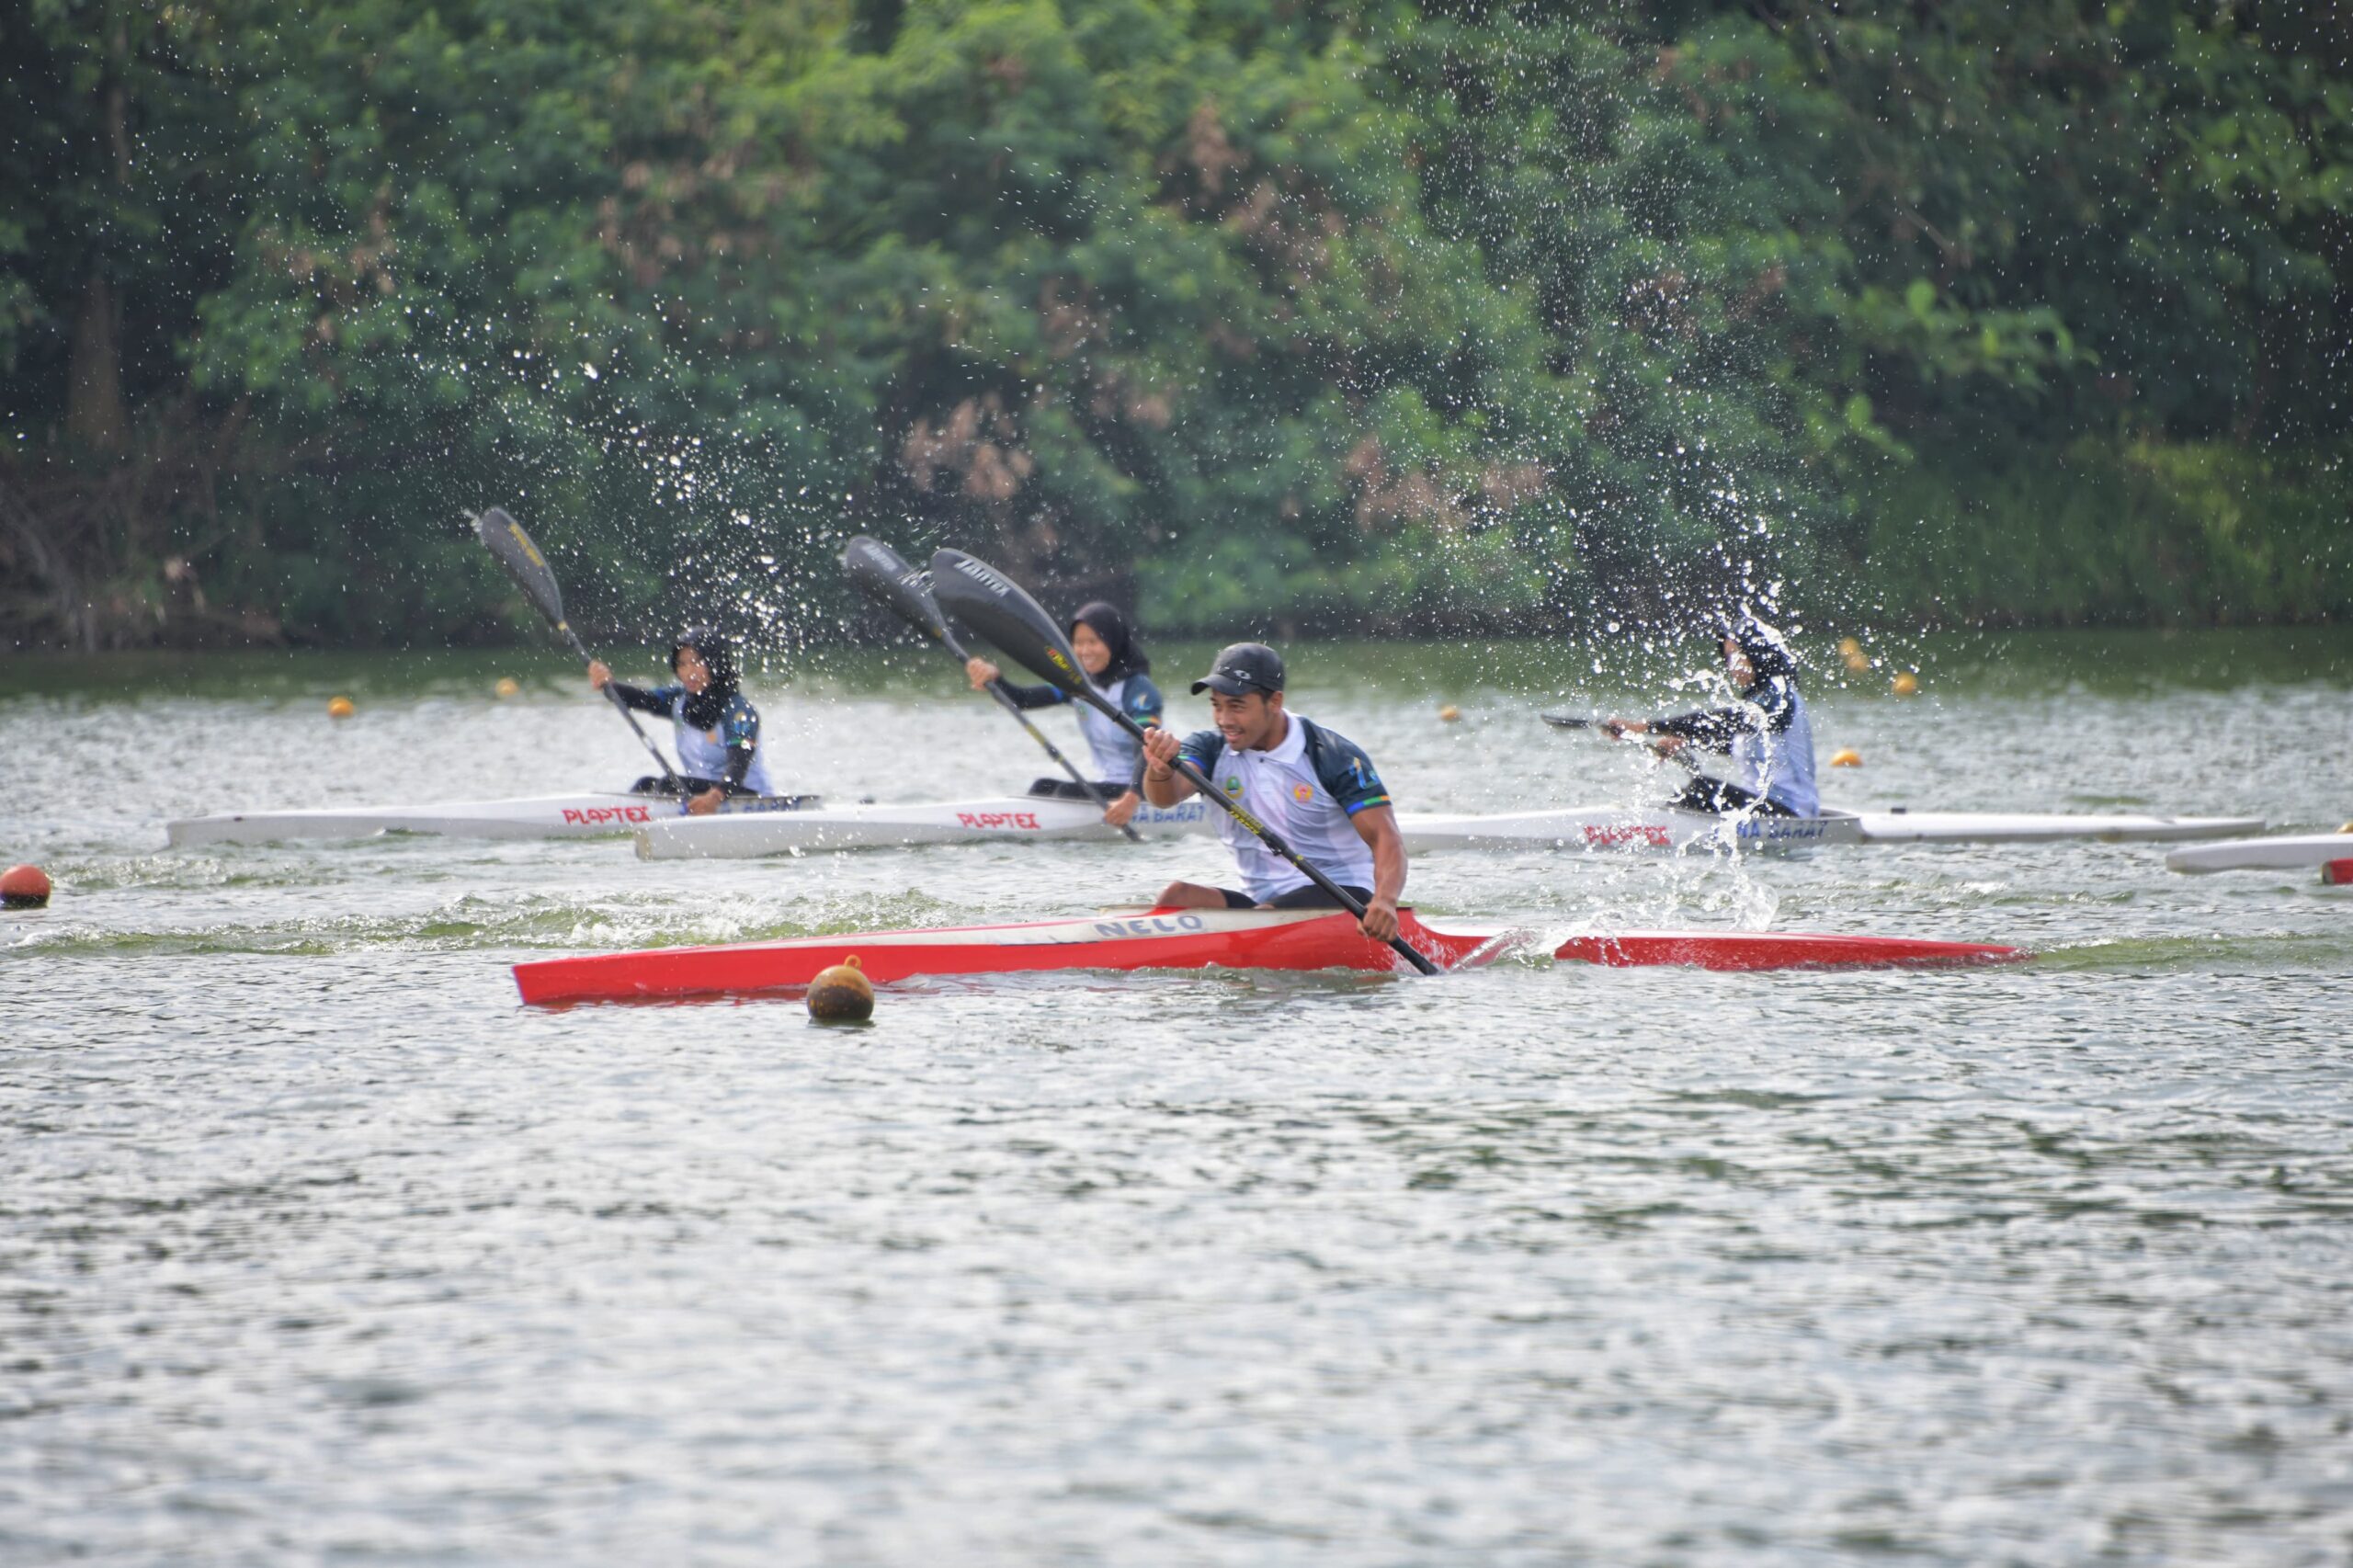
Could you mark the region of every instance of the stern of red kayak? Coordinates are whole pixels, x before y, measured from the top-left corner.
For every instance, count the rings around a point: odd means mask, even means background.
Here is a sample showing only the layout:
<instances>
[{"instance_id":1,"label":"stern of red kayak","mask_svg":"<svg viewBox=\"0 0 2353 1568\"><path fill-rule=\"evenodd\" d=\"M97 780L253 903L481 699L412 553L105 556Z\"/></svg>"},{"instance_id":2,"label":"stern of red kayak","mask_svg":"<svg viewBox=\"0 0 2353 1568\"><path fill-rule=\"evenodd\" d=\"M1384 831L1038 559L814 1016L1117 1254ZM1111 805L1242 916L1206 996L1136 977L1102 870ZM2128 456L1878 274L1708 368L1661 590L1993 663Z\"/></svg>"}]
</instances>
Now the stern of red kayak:
<instances>
[{"instance_id":1,"label":"stern of red kayak","mask_svg":"<svg viewBox=\"0 0 2353 1568\"><path fill-rule=\"evenodd\" d=\"M1665 965L1730 971L1897 967L1958 967L2025 961L2033 956L2028 951L2006 946L1896 937L1741 931L1625 932L1574 937L1555 949L1555 959L1579 960L1613 967Z\"/></svg>"}]
</instances>

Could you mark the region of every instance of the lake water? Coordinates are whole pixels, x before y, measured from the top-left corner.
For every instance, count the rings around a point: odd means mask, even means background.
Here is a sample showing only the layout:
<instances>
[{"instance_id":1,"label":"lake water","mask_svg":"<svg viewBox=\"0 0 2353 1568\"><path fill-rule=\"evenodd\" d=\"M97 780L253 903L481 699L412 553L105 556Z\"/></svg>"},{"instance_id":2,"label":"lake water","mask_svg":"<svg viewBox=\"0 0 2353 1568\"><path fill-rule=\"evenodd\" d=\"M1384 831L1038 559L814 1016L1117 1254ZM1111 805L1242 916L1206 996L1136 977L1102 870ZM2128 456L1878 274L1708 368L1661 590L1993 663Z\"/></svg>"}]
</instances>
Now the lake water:
<instances>
[{"instance_id":1,"label":"lake water","mask_svg":"<svg viewBox=\"0 0 2353 1568\"><path fill-rule=\"evenodd\" d=\"M1214 842L870 852L741 864L642 864L624 844L399 841L166 851L165 819L228 808L483 797L627 780L643 756L565 665L533 655L0 660L0 860L40 860L60 882L53 906L0 923L0 1563L2344 1563L2353 1553L2353 895L2299 873L2168 874L2159 845L1844 847L1775 858L1420 856L1410 891L1425 911L1571 931L1673 925L1882 932L2023 943L2037 963L1969 972L1737 975L1516 963L1440 980L1242 973L1047 976L886 991L870 1028L817 1028L796 1002L524 1010L507 971L516 960L631 946L1080 913L1223 870ZM1898 701L1881 672L1814 692L1820 746L1863 753L1825 791L1847 805L2247 814L2308 832L2353 817L2353 636L2343 631L1967 638L1904 646L1924 689ZM1542 708L1657 710L1686 658L1529 647L1320 644L1293 649L1294 705L1366 745L1407 808L1480 810L1653 798L1672 782L1623 751L1544 729ZM841 653L752 681L786 778L840 800L1004 793L1043 770L1030 744L942 664ZM1159 649L1170 691L1205 651Z\"/></svg>"}]
</instances>

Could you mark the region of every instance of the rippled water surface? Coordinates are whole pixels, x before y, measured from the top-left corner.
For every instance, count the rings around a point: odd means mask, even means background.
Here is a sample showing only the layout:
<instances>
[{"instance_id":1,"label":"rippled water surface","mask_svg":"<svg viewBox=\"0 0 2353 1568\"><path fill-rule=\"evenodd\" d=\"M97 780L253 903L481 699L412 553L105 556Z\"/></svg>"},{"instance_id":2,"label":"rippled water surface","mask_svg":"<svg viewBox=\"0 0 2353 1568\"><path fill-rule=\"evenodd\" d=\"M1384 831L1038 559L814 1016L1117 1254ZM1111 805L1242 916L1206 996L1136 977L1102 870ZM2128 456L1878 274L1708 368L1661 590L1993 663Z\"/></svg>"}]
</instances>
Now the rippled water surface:
<instances>
[{"instance_id":1,"label":"rippled water surface","mask_svg":"<svg viewBox=\"0 0 2353 1568\"><path fill-rule=\"evenodd\" d=\"M1070 975L908 986L860 1030L816 1028L796 1002L523 1010L506 970L517 959L631 946L1076 913L1221 869L1213 842L898 851L718 865L639 863L624 845L429 841L165 850L165 818L236 807L491 796L628 779L642 756L563 666L518 656L0 661L0 859L39 859L60 881L52 907L0 921L0 1563L747 1563L2316 1562L2353 1557L2353 895L2297 873L2172 876L2153 845L1849 848L1769 859L1423 856L1412 889L1424 910L1566 932L1636 925L1762 926L2022 942L2034 965L1957 973L1723 975L1516 963L1442 980L1253 974ZM1924 694L1898 702L1872 677L1815 695L1822 749L1859 748L1865 767L1824 775L1846 804L2263 814L2275 829L2329 830L2353 812L2353 638L2338 632L1976 639L1919 649ZM1546 650L1315 644L1294 649L1295 706L1364 743L1408 808L1480 810L1648 798L1668 779L1535 721L1540 708L1655 705L1677 665ZM787 778L840 800L1000 793L1041 771L1027 741L939 665L843 655L753 682ZM1167 688L1201 650L1161 650Z\"/></svg>"}]
</instances>

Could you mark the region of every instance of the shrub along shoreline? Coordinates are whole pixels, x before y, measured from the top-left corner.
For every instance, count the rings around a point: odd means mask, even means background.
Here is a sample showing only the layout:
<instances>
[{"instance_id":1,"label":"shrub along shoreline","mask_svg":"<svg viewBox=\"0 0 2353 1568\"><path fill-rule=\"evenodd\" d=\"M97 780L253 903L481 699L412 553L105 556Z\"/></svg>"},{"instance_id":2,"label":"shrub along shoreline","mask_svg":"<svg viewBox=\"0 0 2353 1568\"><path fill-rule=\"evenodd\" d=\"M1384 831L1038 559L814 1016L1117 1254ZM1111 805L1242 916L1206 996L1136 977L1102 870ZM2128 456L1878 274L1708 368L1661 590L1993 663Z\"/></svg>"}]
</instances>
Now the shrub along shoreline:
<instances>
[{"instance_id":1,"label":"shrub along shoreline","mask_svg":"<svg viewBox=\"0 0 2353 1568\"><path fill-rule=\"evenodd\" d=\"M1167 630L1512 631L1598 616L1671 625L1729 597L1917 625L2184 623L2338 619L2352 611L2345 349L2353 327L2353 67L2305 6L2031 0L1569 8L1533 0L1327 0L1275 9L1164 0L811 0L807 3L319 0L300 29L262 0L144 8L39 7L5 27L19 91L0 103L0 646L465 643L529 636L530 617L462 529L463 508L506 505L551 550L585 627L624 630L693 616L789 643L864 626L829 562L849 532L978 549L1055 599L1109 594Z\"/></svg>"}]
</instances>

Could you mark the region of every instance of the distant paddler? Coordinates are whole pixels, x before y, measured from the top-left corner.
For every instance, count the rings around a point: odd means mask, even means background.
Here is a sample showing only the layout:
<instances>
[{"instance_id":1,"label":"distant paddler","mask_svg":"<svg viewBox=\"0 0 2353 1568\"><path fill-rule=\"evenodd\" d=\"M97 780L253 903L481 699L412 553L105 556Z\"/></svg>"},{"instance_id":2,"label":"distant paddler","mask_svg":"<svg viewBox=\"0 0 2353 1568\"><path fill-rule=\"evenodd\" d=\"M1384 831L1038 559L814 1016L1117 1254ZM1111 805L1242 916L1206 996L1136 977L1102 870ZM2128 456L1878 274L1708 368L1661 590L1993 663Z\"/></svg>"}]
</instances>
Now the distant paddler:
<instances>
[{"instance_id":1,"label":"distant paddler","mask_svg":"<svg viewBox=\"0 0 2353 1568\"><path fill-rule=\"evenodd\" d=\"M670 648L674 683L647 689L614 680L608 665L592 659L586 669L591 688L615 696L626 708L669 716L674 724L681 777L676 778L642 777L631 787L631 793L684 797L688 814L714 814L730 796L765 796L777 794L761 746L759 713L742 692L730 642L712 629L698 627L683 631Z\"/></svg>"},{"instance_id":2,"label":"distant paddler","mask_svg":"<svg viewBox=\"0 0 2353 1568\"><path fill-rule=\"evenodd\" d=\"M1610 717L1598 727L1612 736L1648 735L1655 751L1668 756L1688 745L1729 756L1738 775L1736 781L1697 775L1669 804L1682 810L1724 814L1751 812L1809 818L1820 815L1811 721L1797 685L1795 656L1779 632L1746 611L1727 623L1722 643L1726 675L1739 699L1732 705L1648 721Z\"/></svg>"},{"instance_id":3,"label":"distant paddler","mask_svg":"<svg viewBox=\"0 0 2353 1568\"><path fill-rule=\"evenodd\" d=\"M1149 731L1142 737L1142 794L1156 807L1172 807L1197 790L1174 770L1180 756L1365 907L1359 922L1365 935L1385 941L1395 937L1407 869L1404 846L1387 792L1369 756L1353 742L1286 708L1284 665L1277 652L1262 643L1237 643L1219 653L1209 674L1192 684L1193 694L1210 693L1215 726L1180 739L1166 728ZM1245 892L1177 881L1158 896L1163 907L1292 909L1343 906L1336 899L1230 816L1220 834L1234 856Z\"/></svg>"},{"instance_id":4,"label":"distant paddler","mask_svg":"<svg viewBox=\"0 0 2353 1568\"><path fill-rule=\"evenodd\" d=\"M1073 651L1094 690L1146 731L1160 726L1165 706L1161 692L1149 677L1149 664L1121 613L1108 602L1097 601L1081 606L1066 625ZM1003 688L1017 709L1033 710L1068 703L1075 706L1077 723L1092 752L1092 777L1108 801L1103 820L1114 827L1125 827L1140 807L1144 751L1131 731L1055 685L1022 686L1006 683ZM1058 779L1039 779L1030 793L1067 799L1092 799L1083 786ZM966 669L973 689L982 691L1002 677L998 665L975 656L967 661Z\"/></svg>"}]
</instances>

